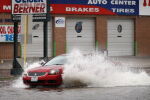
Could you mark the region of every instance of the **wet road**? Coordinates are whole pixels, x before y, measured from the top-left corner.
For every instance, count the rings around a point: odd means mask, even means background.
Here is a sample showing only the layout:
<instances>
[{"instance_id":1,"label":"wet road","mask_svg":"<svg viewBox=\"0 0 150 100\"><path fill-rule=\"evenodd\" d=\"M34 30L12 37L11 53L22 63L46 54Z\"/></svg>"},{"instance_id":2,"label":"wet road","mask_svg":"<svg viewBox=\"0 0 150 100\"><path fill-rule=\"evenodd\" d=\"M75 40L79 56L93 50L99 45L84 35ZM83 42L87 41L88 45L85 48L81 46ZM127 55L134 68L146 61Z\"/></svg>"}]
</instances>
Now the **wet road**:
<instances>
[{"instance_id":1,"label":"wet road","mask_svg":"<svg viewBox=\"0 0 150 100\"><path fill-rule=\"evenodd\" d=\"M123 87L119 87L99 88L90 88L86 87L78 88L61 88L63 87L55 88L46 87L28 88L15 88L10 85L12 81L0 81L0 100L150 100L150 86L137 86L127 87L129 86Z\"/></svg>"}]
</instances>

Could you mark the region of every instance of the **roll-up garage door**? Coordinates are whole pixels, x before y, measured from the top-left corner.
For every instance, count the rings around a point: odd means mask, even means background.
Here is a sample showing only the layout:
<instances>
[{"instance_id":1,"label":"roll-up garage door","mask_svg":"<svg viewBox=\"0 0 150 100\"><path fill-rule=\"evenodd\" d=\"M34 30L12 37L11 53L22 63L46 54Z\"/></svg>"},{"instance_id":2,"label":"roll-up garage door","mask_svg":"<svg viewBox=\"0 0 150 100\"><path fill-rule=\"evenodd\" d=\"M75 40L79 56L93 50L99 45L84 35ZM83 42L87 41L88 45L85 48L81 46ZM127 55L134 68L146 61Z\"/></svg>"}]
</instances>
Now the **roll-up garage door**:
<instances>
[{"instance_id":1,"label":"roll-up garage door","mask_svg":"<svg viewBox=\"0 0 150 100\"><path fill-rule=\"evenodd\" d=\"M27 44L27 57L43 57L43 22L33 22L32 35L32 42L29 44ZM52 55L52 26L51 22L48 22L48 56L51 57ZM24 54L24 46L22 46L22 57Z\"/></svg>"},{"instance_id":2,"label":"roll-up garage door","mask_svg":"<svg viewBox=\"0 0 150 100\"><path fill-rule=\"evenodd\" d=\"M108 32L108 44L107 48L108 52L108 56L133 56L134 54L134 21L129 19L124 19L122 20L108 20L108 28L107 26Z\"/></svg>"},{"instance_id":3,"label":"roll-up garage door","mask_svg":"<svg viewBox=\"0 0 150 100\"><path fill-rule=\"evenodd\" d=\"M66 26L67 24L66 28L67 32L66 31L67 45L67 52L71 52L72 50L77 49L84 53L88 53L94 51L95 49L95 22L94 18L68 18L66 22Z\"/></svg>"}]
</instances>

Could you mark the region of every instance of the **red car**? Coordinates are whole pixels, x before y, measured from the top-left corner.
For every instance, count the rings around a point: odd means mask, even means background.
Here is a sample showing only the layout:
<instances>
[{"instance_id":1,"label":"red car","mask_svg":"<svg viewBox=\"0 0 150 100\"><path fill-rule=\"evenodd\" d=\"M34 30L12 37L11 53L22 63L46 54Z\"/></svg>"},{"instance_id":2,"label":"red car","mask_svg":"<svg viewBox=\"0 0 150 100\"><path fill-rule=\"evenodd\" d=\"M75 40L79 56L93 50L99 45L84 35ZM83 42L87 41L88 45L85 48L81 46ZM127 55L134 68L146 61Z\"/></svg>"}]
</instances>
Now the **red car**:
<instances>
[{"instance_id":1,"label":"red car","mask_svg":"<svg viewBox=\"0 0 150 100\"><path fill-rule=\"evenodd\" d=\"M62 78L63 70L63 66L66 62L66 58L67 59L65 55L60 55L62 56L58 56L49 61L45 64L42 66L31 69L30 69L25 73L24 74L22 78L23 79L23 83L27 85L33 86L40 85L52 85L56 86L56 85L58 86L62 84Z\"/></svg>"}]
</instances>

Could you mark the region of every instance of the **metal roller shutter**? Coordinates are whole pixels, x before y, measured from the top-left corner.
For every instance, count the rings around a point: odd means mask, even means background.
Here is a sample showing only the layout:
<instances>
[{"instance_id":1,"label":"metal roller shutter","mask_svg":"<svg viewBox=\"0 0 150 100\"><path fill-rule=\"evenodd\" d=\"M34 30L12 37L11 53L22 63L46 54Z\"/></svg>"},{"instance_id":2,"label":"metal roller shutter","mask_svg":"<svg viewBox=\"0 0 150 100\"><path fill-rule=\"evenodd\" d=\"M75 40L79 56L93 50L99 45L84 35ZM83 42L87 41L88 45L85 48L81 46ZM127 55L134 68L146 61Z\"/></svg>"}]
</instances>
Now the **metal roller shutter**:
<instances>
[{"instance_id":1,"label":"metal roller shutter","mask_svg":"<svg viewBox=\"0 0 150 100\"><path fill-rule=\"evenodd\" d=\"M67 45L67 52L71 52L74 49L78 49L82 51L83 53L87 53L91 52L95 50L95 20L92 18L68 18L66 23L66 27L67 33L66 31Z\"/></svg>"},{"instance_id":2,"label":"metal roller shutter","mask_svg":"<svg viewBox=\"0 0 150 100\"><path fill-rule=\"evenodd\" d=\"M108 52L108 56L133 56L134 54L134 21L129 19L124 19L122 20L108 20L108 28L107 26L108 32L108 43L107 48Z\"/></svg>"},{"instance_id":3,"label":"metal roller shutter","mask_svg":"<svg viewBox=\"0 0 150 100\"><path fill-rule=\"evenodd\" d=\"M43 22L33 22L33 26L38 25L36 26L40 26L36 28L38 29L34 29L32 35L32 42L31 44L27 44L27 57L43 57ZM52 23L50 22L48 22L48 56L51 57L52 55ZM24 47L22 47L22 56L24 52Z\"/></svg>"}]
</instances>

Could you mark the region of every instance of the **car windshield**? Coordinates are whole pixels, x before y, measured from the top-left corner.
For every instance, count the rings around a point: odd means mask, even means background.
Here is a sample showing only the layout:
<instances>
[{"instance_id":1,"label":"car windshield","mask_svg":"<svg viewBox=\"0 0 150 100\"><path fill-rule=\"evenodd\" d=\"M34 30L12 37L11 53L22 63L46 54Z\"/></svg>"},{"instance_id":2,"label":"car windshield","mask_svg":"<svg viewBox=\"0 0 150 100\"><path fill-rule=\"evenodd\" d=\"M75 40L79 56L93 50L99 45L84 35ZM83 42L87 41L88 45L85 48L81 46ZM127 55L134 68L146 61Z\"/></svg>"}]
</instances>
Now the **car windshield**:
<instances>
[{"instance_id":1,"label":"car windshield","mask_svg":"<svg viewBox=\"0 0 150 100\"><path fill-rule=\"evenodd\" d=\"M56 65L64 65L66 63L67 59L67 57L65 56L60 56L56 57L46 63L45 66Z\"/></svg>"}]
</instances>

